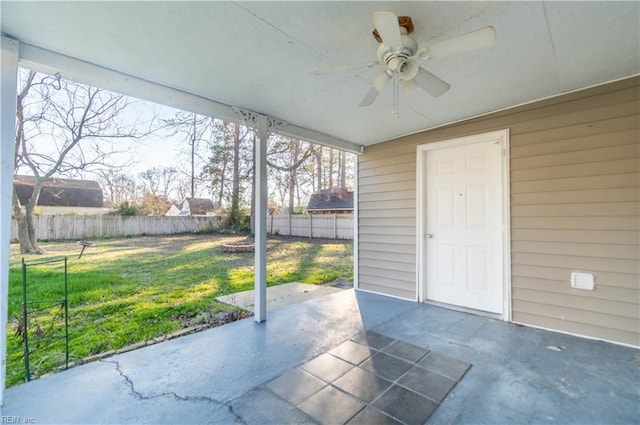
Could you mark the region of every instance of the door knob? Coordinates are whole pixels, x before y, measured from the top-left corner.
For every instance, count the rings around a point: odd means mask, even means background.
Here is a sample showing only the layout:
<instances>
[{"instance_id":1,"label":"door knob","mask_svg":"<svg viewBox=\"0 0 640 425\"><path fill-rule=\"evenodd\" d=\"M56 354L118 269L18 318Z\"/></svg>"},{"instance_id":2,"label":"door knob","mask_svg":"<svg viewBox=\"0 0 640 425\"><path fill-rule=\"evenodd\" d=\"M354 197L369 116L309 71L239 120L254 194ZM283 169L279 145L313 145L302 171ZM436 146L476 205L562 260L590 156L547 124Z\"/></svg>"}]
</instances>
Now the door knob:
<instances>
[{"instance_id":1,"label":"door knob","mask_svg":"<svg viewBox=\"0 0 640 425\"><path fill-rule=\"evenodd\" d=\"M429 239L434 237L433 236L432 234L427 234L429 233L425 234L425 237Z\"/></svg>"}]
</instances>

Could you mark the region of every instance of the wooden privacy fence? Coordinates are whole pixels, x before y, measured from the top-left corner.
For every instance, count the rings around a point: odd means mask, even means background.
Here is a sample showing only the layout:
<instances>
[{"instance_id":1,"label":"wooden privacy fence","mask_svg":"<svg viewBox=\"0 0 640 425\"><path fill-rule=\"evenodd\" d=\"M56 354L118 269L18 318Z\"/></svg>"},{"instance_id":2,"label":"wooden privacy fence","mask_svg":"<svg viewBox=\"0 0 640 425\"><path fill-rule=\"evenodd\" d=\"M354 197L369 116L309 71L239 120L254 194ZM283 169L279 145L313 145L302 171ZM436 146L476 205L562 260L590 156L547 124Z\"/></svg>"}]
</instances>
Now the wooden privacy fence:
<instances>
[{"instance_id":1,"label":"wooden privacy fence","mask_svg":"<svg viewBox=\"0 0 640 425\"><path fill-rule=\"evenodd\" d=\"M34 217L38 239L63 240L83 239L148 235L161 235L187 233L193 233L206 230L219 224L220 218L216 216L196 217L184 216L127 216L105 215L39 215ZM305 237L339 239L349 240L353 239L353 214L327 214L325 215L280 215L267 217L267 232L273 234L287 235ZM12 232L12 241L17 241L17 223L13 219Z\"/></svg>"},{"instance_id":2,"label":"wooden privacy fence","mask_svg":"<svg viewBox=\"0 0 640 425\"><path fill-rule=\"evenodd\" d=\"M303 237L320 238L343 239L348 240L353 239L353 224L354 219L353 214L320 214L316 215L276 215L267 217L267 232L273 234L297 236Z\"/></svg>"},{"instance_id":3,"label":"wooden privacy fence","mask_svg":"<svg viewBox=\"0 0 640 425\"><path fill-rule=\"evenodd\" d=\"M213 227L219 223L219 216L194 217L188 216L183 217L173 216L132 216L98 215L40 215L34 217L36 230L39 239L63 240L68 239L82 239L147 235L160 235L198 232ZM13 219L12 232L12 241L17 240L17 223Z\"/></svg>"}]
</instances>

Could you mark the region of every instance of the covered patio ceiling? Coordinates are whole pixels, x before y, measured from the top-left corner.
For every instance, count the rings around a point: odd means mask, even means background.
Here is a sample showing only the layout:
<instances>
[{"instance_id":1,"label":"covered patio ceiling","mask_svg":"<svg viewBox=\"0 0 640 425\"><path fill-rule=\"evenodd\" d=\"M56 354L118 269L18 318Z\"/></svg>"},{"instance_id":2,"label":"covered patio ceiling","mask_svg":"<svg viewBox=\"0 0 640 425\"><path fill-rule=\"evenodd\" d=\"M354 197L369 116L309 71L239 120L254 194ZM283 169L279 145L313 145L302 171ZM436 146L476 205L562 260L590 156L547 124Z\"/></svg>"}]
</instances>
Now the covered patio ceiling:
<instances>
[{"instance_id":1,"label":"covered patio ceiling","mask_svg":"<svg viewBox=\"0 0 640 425\"><path fill-rule=\"evenodd\" d=\"M42 2L1 1L2 34L21 42L21 64L89 81L93 67L82 67L78 63L91 63L125 78L101 78L112 89L141 97L161 98L130 90L126 83L130 77L283 120L296 128L330 136L324 142L343 141L352 147L367 145L558 94L640 73L640 3L634 2L208 2ZM424 67L452 85L449 91L435 99L418 88L400 95L400 118L392 117L392 90L389 86L370 107L357 106L382 66L315 76L313 70L318 66L374 60L377 44L371 34L373 26L369 13L386 10L412 17L417 42L427 45L488 25L495 27L498 39L492 48L421 63ZM187 108L168 95L165 104ZM305 131L291 132L303 136Z\"/></svg>"}]
</instances>

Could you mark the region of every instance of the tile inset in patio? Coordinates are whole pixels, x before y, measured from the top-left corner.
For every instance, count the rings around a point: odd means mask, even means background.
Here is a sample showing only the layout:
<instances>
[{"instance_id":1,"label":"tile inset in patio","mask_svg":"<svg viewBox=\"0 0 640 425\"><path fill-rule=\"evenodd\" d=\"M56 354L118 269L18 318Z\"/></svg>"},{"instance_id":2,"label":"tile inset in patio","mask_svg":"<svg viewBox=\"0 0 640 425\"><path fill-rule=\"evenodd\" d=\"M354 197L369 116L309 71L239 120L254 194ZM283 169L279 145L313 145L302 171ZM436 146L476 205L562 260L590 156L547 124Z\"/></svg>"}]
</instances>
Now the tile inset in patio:
<instances>
[{"instance_id":1,"label":"tile inset in patio","mask_svg":"<svg viewBox=\"0 0 640 425\"><path fill-rule=\"evenodd\" d=\"M371 347L378 350L382 349L394 342L394 339L371 331L367 331L353 338L352 337L352 341Z\"/></svg>"},{"instance_id":2,"label":"tile inset in patio","mask_svg":"<svg viewBox=\"0 0 640 425\"><path fill-rule=\"evenodd\" d=\"M355 367L333 383L334 386L366 402L371 402L392 385L392 383L382 378L360 368Z\"/></svg>"},{"instance_id":3,"label":"tile inset in patio","mask_svg":"<svg viewBox=\"0 0 640 425\"><path fill-rule=\"evenodd\" d=\"M430 352L429 350L401 341L395 341L384 349L383 352L399 357L406 360L410 362L417 362Z\"/></svg>"},{"instance_id":4,"label":"tile inset in patio","mask_svg":"<svg viewBox=\"0 0 640 425\"><path fill-rule=\"evenodd\" d=\"M394 339L370 331L343 343L267 384L266 388L300 411L300 418L308 417L323 424L421 424L425 422L471 365L418 346ZM287 415L293 417L288 410Z\"/></svg>"},{"instance_id":5,"label":"tile inset in patio","mask_svg":"<svg viewBox=\"0 0 640 425\"><path fill-rule=\"evenodd\" d=\"M399 378L411 368L412 364L398 358L380 352L361 364L362 368L386 379L393 381Z\"/></svg>"},{"instance_id":6,"label":"tile inset in patio","mask_svg":"<svg viewBox=\"0 0 640 425\"><path fill-rule=\"evenodd\" d=\"M353 365L342 360L328 353L325 353L299 367L303 369L328 383L332 382L336 379L343 375L353 367Z\"/></svg>"},{"instance_id":7,"label":"tile inset in patio","mask_svg":"<svg viewBox=\"0 0 640 425\"><path fill-rule=\"evenodd\" d=\"M347 422L366 406L365 404L351 397L331 386L327 386L303 402L298 405L301 410L316 420L323 424L343 424Z\"/></svg>"},{"instance_id":8,"label":"tile inset in patio","mask_svg":"<svg viewBox=\"0 0 640 425\"><path fill-rule=\"evenodd\" d=\"M373 404L373 406L406 424L423 424L429 417L439 404L436 402L407 389L394 385L377 400Z\"/></svg>"},{"instance_id":9,"label":"tile inset in patio","mask_svg":"<svg viewBox=\"0 0 640 425\"><path fill-rule=\"evenodd\" d=\"M470 367L472 365L438 353L431 352L418 363L418 366L425 368L429 370L456 380L459 381L464 375Z\"/></svg>"},{"instance_id":10,"label":"tile inset in patio","mask_svg":"<svg viewBox=\"0 0 640 425\"><path fill-rule=\"evenodd\" d=\"M456 381L447 377L438 374L419 367L414 367L398 381L399 384L413 391L428 397L433 400L439 403L443 400L452 388L456 385Z\"/></svg>"},{"instance_id":11,"label":"tile inset in patio","mask_svg":"<svg viewBox=\"0 0 640 425\"><path fill-rule=\"evenodd\" d=\"M295 405L309 397L324 387L326 383L319 379L300 369L297 368L290 371L268 384L267 388L285 400Z\"/></svg>"},{"instance_id":12,"label":"tile inset in patio","mask_svg":"<svg viewBox=\"0 0 640 425\"><path fill-rule=\"evenodd\" d=\"M375 408L371 407L367 407L356 415L352 420L348 422L348 425L402 425L402 423L384 414Z\"/></svg>"},{"instance_id":13,"label":"tile inset in patio","mask_svg":"<svg viewBox=\"0 0 640 425\"><path fill-rule=\"evenodd\" d=\"M359 344L352 341L345 341L344 343L329 351L329 353L346 361L355 365L358 365L376 353L375 350L368 346Z\"/></svg>"}]
</instances>

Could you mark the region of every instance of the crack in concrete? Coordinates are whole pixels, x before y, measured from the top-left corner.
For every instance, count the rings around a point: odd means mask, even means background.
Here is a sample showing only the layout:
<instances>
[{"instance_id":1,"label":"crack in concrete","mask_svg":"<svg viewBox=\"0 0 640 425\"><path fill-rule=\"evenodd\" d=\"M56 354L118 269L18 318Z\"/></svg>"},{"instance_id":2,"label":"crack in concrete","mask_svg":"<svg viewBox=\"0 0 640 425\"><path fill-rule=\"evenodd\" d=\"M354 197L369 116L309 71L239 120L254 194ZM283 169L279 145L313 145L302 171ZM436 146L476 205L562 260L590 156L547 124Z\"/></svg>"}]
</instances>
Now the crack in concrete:
<instances>
[{"instance_id":1,"label":"crack in concrete","mask_svg":"<svg viewBox=\"0 0 640 425\"><path fill-rule=\"evenodd\" d=\"M150 400L163 397L172 397L176 400L194 402L207 402L219 407L226 407L231 414L235 417L237 421L243 425L248 425L245 419L235 411L230 401L228 402L224 402L210 397L202 396L186 396L180 395L175 392L171 391L150 395L143 395L140 391L136 390L133 381L122 369L118 361L101 359L100 362L114 365L116 370L123 379L133 395L140 400Z\"/></svg>"}]
</instances>

